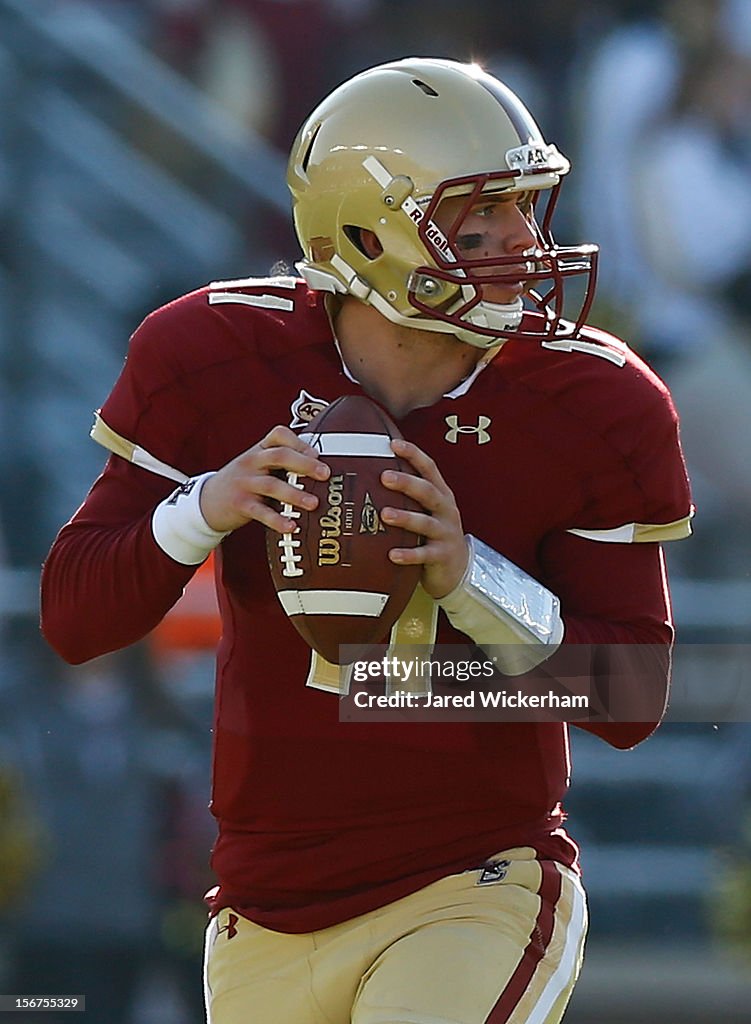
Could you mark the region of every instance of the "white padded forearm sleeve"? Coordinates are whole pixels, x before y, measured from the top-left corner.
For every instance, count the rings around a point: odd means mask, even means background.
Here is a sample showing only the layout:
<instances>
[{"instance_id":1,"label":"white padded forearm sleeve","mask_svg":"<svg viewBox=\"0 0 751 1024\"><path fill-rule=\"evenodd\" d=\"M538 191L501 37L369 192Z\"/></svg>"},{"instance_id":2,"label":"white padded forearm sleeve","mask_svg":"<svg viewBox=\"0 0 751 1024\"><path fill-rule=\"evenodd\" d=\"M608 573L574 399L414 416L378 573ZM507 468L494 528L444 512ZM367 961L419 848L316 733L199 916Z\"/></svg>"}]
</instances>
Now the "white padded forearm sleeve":
<instances>
[{"instance_id":1,"label":"white padded forearm sleeve","mask_svg":"<svg viewBox=\"0 0 751 1024\"><path fill-rule=\"evenodd\" d=\"M216 531L209 526L203 516L200 506L200 494L205 481L215 474L209 472L188 480L157 506L152 517L152 532L156 542L163 551L177 562L187 565L196 565L204 561L212 551L231 531L225 532Z\"/></svg>"},{"instance_id":2,"label":"white padded forearm sleeve","mask_svg":"<svg viewBox=\"0 0 751 1024\"><path fill-rule=\"evenodd\" d=\"M518 675L531 670L552 655L558 648L563 638L564 628L560 614L559 599L539 582L505 557L469 534L470 557L464 576L455 589L438 602L455 628L471 637L476 644L493 657L499 671L507 675Z\"/></svg>"}]
</instances>

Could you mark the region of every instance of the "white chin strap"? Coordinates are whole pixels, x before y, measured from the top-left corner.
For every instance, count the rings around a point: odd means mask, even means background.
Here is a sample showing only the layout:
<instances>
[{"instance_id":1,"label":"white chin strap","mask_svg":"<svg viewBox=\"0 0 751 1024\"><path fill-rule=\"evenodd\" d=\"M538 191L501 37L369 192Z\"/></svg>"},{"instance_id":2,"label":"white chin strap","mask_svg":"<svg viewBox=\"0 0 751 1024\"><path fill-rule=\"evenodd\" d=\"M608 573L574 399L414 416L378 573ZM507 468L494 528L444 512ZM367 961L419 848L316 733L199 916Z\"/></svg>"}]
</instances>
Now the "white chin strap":
<instances>
[{"instance_id":1,"label":"white chin strap","mask_svg":"<svg viewBox=\"0 0 751 1024\"><path fill-rule=\"evenodd\" d=\"M481 348L485 348L497 344L498 336L489 337L472 331L472 326L488 329L499 334L503 331L515 330L520 326L523 315L523 302L520 296L509 304L498 304L482 300L461 319L468 324L466 333L462 328L457 329L452 325L448 325L460 339Z\"/></svg>"},{"instance_id":2,"label":"white chin strap","mask_svg":"<svg viewBox=\"0 0 751 1024\"><path fill-rule=\"evenodd\" d=\"M523 317L523 303L520 296L509 304L496 304L482 300L461 319L467 328L446 321L424 316L405 316L392 307L383 296L368 286L340 259L338 269L341 273L344 266L350 274L342 274L348 279L348 287L334 274L309 265L306 261L297 262L296 267L311 289L342 294L350 294L373 307L391 322L409 328L451 334L464 342L482 349L498 346L501 331L517 330ZM500 332L492 335L480 334L473 330L473 326ZM459 309L467 300L466 294L455 306Z\"/></svg>"},{"instance_id":3,"label":"white chin strap","mask_svg":"<svg viewBox=\"0 0 751 1024\"><path fill-rule=\"evenodd\" d=\"M411 329L450 334L463 342L482 349L495 348L502 339L501 331L516 330L521 322L523 311L522 299L518 298L513 304L505 305L482 302L478 303L470 312L460 319L465 326L428 316L405 316L397 311L375 290L371 290L367 298L363 300L375 308L386 318L392 322ZM476 326L499 332L491 335L481 334L472 329Z\"/></svg>"}]
</instances>

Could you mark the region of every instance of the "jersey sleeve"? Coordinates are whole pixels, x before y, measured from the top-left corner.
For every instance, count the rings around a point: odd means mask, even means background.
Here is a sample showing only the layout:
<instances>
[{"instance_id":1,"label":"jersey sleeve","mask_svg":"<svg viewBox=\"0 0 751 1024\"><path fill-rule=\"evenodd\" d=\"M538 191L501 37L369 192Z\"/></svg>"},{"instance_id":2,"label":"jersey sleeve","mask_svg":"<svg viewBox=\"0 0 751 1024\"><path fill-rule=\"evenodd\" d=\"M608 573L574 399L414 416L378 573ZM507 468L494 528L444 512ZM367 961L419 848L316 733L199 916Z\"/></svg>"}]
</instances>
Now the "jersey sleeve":
<instances>
[{"instance_id":1,"label":"jersey sleeve","mask_svg":"<svg viewBox=\"0 0 751 1024\"><path fill-rule=\"evenodd\" d=\"M670 671L670 652L674 635L669 590L661 542L689 536L693 511L689 484L679 438L678 418L667 388L643 366L628 374L619 391L609 395L607 388L595 396L592 443L582 462L585 466L583 500L570 523L546 536L538 552L545 582L560 599L565 630L564 644L588 644L598 651L600 665L617 664L623 681L623 667L631 657L633 693L611 694L616 721L581 725L617 747L630 747L650 734L659 722L667 702ZM628 722L623 717L629 708L640 709L641 721Z\"/></svg>"},{"instance_id":2,"label":"jersey sleeve","mask_svg":"<svg viewBox=\"0 0 751 1024\"><path fill-rule=\"evenodd\" d=\"M681 539L690 536L693 510L685 462L680 444L678 416L668 389L644 364L637 362L636 366L628 365L610 375L599 386L597 381L589 381L591 412L590 436L583 454L582 500L575 518L567 525L570 533L601 543L629 543L660 542Z\"/></svg>"},{"instance_id":3,"label":"jersey sleeve","mask_svg":"<svg viewBox=\"0 0 751 1024\"><path fill-rule=\"evenodd\" d=\"M41 628L50 645L65 659L75 664L131 644L148 633L178 599L196 567L177 564L156 545L151 529L152 510L176 487L173 481L114 455L69 523L58 533L42 572ZM133 335L123 370L101 412L101 420L113 433L189 476L214 468L203 464L200 440L201 409L191 400L190 379L203 368L195 365L196 340L202 333L203 305L199 299L189 297L150 315Z\"/></svg>"},{"instance_id":4,"label":"jersey sleeve","mask_svg":"<svg viewBox=\"0 0 751 1024\"><path fill-rule=\"evenodd\" d=\"M164 464L190 477L206 470L201 443L207 419L215 408L210 394L215 374L222 379L224 361L234 355L234 348L228 345L204 292L196 292L156 311L146 318L131 338L125 365L116 384L99 413L101 421L115 434L132 442Z\"/></svg>"},{"instance_id":5,"label":"jersey sleeve","mask_svg":"<svg viewBox=\"0 0 751 1024\"><path fill-rule=\"evenodd\" d=\"M607 706L614 721L580 723L581 727L598 735L615 747L628 748L646 738L658 725L667 702L670 676L670 654L674 633L669 592L662 548L657 544L600 543L561 532L546 539L541 556L546 585L559 597L564 625L564 647L572 644L589 645L600 667L600 684L621 685L629 657L634 661L628 691L609 693ZM563 649L561 658L565 663L566 653ZM628 721L632 714L639 721Z\"/></svg>"}]
</instances>

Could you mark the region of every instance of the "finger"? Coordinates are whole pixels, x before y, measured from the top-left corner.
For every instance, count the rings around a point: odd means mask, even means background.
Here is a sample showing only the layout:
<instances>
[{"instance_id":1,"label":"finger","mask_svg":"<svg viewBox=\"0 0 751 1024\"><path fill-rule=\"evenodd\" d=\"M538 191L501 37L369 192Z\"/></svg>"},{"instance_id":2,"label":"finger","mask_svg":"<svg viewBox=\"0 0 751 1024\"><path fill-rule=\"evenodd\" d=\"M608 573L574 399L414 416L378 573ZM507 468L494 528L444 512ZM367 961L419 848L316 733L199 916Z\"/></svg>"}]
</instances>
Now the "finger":
<instances>
[{"instance_id":1,"label":"finger","mask_svg":"<svg viewBox=\"0 0 751 1024\"><path fill-rule=\"evenodd\" d=\"M281 533L295 533L299 526L300 515L310 511L318 505L318 498L313 495L291 488L292 493L280 490L279 495L265 495L260 487L245 500L238 502L238 510L247 521L256 521ZM264 478L263 489L274 490L273 486L266 488L266 483L270 478Z\"/></svg>"},{"instance_id":2,"label":"finger","mask_svg":"<svg viewBox=\"0 0 751 1024\"><path fill-rule=\"evenodd\" d=\"M278 512L270 505L260 502L254 504L251 518L257 521L263 525L281 534L293 533L297 530L298 526L296 519L285 516Z\"/></svg>"},{"instance_id":3,"label":"finger","mask_svg":"<svg viewBox=\"0 0 751 1024\"><path fill-rule=\"evenodd\" d=\"M392 439L391 446L394 453L408 461L421 476L439 488L447 488L447 484L441 474L435 461L428 455L414 444L404 439Z\"/></svg>"},{"instance_id":4,"label":"finger","mask_svg":"<svg viewBox=\"0 0 751 1024\"><path fill-rule=\"evenodd\" d=\"M299 435L286 426L277 425L262 439L256 447L265 450L271 449L286 448L318 458L318 452Z\"/></svg>"},{"instance_id":5,"label":"finger","mask_svg":"<svg viewBox=\"0 0 751 1024\"><path fill-rule=\"evenodd\" d=\"M312 450L308 444L297 434L288 427L281 425L277 425L259 442L258 447L264 448L287 447L300 451L307 449Z\"/></svg>"},{"instance_id":6,"label":"finger","mask_svg":"<svg viewBox=\"0 0 751 1024\"><path fill-rule=\"evenodd\" d=\"M325 463L319 460L312 449L305 451L299 449L295 450L285 446L279 446L259 450L253 462L266 471L281 470L319 480L326 480L330 474L330 467Z\"/></svg>"},{"instance_id":7,"label":"finger","mask_svg":"<svg viewBox=\"0 0 751 1024\"><path fill-rule=\"evenodd\" d=\"M410 511L386 506L381 511L381 518L387 525L405 529L419 536L434 539L438 539L446 533L445 528L441 521L435 517L424 513Z\"/></svg>"},{"instance_id":8,"label":"finger","mask_svg":"<svg viewBox=\"0 0 751 1024\"><path fill-rule=\"evenodd\" d=\"M388 556L390 560L396 564L405 565L423 565L433 563L439 561L439 553L435 547L429 543L408 548L394 548L389 551Z\"/></svg>"},{"instance_id":9,"label":"finger","mask_svg":"<svg viewBox=\"0 0 751 1024\"><path fill-rule=\"evenodd\" d=\"M289 505L294 508L304 511L311 511L318 506L318 498L304 489L302 485L287 481L279 477L268 475L260 475L248 479L244 484L246 491L250 494L278 501L281 505Z\"/></svg>"},{"instance_id":10,"label":"finger","mask_svg":"<svg viewBox=\"0 0 751 1024\"><path fill-rule=\"evenodd\" d=\"M402 493L416 501L430 512L439 512L450 498L450 492L440 490L428 480L422 477L393 470L385 470L381 475L381 480L386 488Z\"/></svg>"}]
</instances>

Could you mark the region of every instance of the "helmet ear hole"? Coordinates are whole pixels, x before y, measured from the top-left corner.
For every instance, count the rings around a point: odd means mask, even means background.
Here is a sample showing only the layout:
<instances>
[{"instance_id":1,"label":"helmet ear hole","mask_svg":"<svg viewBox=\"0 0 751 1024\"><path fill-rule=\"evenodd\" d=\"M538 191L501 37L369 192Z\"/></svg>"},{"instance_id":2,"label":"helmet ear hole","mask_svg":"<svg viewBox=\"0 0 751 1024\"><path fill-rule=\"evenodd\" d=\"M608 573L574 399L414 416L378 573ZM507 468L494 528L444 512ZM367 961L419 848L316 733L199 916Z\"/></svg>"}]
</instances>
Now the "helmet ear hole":
<instances>
[{"instance_id":1,"label":"helmet ear hole","mask_svg":"<svg viewBox=\"0 0 751 1024\"><path fill-rule=\"evenodd\" d=\"M383 247L377 235L369 229L364 228L352 225L344 225L342 230L351 243L356 247L361 254L370 260L375 259L383 253Z\"/></svg>"}]
</instances>

